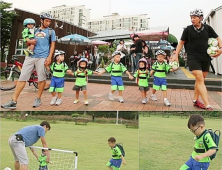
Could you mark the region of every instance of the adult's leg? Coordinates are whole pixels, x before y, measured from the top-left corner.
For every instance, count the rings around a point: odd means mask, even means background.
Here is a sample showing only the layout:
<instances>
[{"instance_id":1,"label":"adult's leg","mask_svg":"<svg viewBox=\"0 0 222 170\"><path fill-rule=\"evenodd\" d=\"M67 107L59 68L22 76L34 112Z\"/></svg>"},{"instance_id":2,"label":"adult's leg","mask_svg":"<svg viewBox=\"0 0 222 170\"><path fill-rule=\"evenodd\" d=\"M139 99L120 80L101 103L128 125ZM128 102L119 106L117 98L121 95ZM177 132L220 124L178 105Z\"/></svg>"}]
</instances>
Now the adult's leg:
<instances>
[{"instance_id":1,"label":"adult's leg","mask_svg":"<svg viewBox=\"0 0 222 170\"><path fill-rule=\"evenodd\" d=\"M195 85L194 98L192 99L197 100L198 99L200 94L199 93L197 89L196 91L197 87L196 89L196 83L195 81ZM208 73L209 72L203 72L203 75L204 79L205 79Z\"/></svg>"},{"instance_id":2,"label":"adult's leg","mask_svg":"<svg viewBox=\"0 0 222 170\"><path fill-rule=\"evenodd\" d=\"M14 166L15 170L20 170L20 166L19 161L15 161Z\"/></svg>"},{"instance_id":3,"label":"adult's leg","mask_svg":"<svg viewBox=\"0 0 222 170\"><path fill-rule=\"evenodd\" d=\"M194 100L196 100L199 95L200 95L202 99L204 102L205 106L209 105L208 95L206 87L204 81L205 78L203 72L200 70L193 70L192 72L195 77L196 81L195 83L195 87ZM207 75L207 73L204 74Z\"/></svg>"},{"instance_id":4,"label":"adult's leg","mask_svg":"<svg viewBox=\"0 0 222 170\"><path fill-rule=\"evenodd\" d=\"M12 98L14 102L17 102L17 100L21 92L24 88L26 84L26 81L18 81L18 82L15 89L14 94L13 92L13 97Z\"/></svg>"}]
</instances>

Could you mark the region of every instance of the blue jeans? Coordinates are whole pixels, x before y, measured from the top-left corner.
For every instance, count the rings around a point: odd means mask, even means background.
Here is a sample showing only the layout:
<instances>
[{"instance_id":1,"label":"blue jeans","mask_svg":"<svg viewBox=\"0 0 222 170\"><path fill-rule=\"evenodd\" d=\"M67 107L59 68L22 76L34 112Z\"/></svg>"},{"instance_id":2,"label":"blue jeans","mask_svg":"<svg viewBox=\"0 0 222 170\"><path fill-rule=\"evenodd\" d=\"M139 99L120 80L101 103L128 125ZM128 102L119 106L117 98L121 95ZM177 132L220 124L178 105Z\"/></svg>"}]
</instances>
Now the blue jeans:
<instances>
[{"instance_id":1,"label":"blue jeans","mask_svg":"<svg viewBox=\"0 0 222 170\"><path fill-rule=\"evenodd\" d=\"M131 72L134 72L135 70L135 59L134 55L136 53L131 54Z\"/></svg>"},{"instance_id":2,"label":"blue jeans","mask_svg":"<svg viewBox=\"0 0 222 170\"><path fill-rule=\"evenodd\" d=\"M135 62L135 70L138 70L138 63L141 58L142 58L143 54L144 53L136 53Z\"/></svg>"}]
</instances>

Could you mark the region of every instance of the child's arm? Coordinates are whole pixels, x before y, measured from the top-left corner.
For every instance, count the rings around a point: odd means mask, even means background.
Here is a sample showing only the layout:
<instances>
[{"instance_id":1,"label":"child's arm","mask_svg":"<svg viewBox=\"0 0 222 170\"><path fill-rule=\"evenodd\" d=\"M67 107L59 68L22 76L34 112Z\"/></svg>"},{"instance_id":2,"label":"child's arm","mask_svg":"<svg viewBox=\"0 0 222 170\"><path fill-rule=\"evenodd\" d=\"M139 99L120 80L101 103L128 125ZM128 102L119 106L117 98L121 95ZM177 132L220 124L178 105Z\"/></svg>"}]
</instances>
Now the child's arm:
<instances>
[{"instance_id":1,"label":"child's arm","mask_svg":"<svg viewBox=\"0 0 222 170\"><path fill-rule=\"evenodd\" d=\"M133 80L134 78L129 72L127 69L126 73L129 77L130 80Z\"/></svg>"},{"instance_id":2,"label":"child's arm","mask_svg":"<svg viewBox=\"0 0 222 170\"><path fill-rule=\"evenodd\" d=\"M102 71L97 74L100 76L107 71L105 70Z\"/></svg>"},{"instance_id":3,"label":"child's arm","mask_svg":"<svg viewBox=\"0 0 222 170\"><path fill-rule=\"evenodd\" d=\"M125 159L121 154L121 158L124 165L126 165Z\"/></svg>"},{"instance_id":4,"label":"child's arm","mask_svg":"<svg viewBox=\"0 0 222 170\"><path fill-rule=\"evenodd\" d=\"M150 73L150 77L153 76L153 75L155 71L153 70L151 70Z\"/></svg>"},{"instance_id":5,"label":"child's arm","mask_svg":"<svg viewBox=\"0 0 222 170\"><path fill-rule=\"evenodd\" d=\"M208 151L200 155L197 155L194 159L197 161L199 161L204 158L212 155L216 152L216 149L209 149Z\"/></svg>"}]
</instances>

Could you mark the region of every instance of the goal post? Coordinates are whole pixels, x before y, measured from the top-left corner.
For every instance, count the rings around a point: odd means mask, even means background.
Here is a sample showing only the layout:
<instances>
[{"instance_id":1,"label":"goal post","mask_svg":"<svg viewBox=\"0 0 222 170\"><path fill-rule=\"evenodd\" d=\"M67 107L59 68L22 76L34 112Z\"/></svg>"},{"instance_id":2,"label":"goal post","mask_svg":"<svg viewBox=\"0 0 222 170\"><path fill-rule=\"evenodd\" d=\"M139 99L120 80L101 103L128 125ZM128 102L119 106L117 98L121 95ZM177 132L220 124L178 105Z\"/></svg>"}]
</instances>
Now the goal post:
<instances>
[{"instance_id":1,"label":"goal post","mask_svg":"<svg viewBox=\"0 0 222 170\"><path fill-rule=\"evenodd\" d=\"M31 147L27 147L27 151L29 162L28 169L31 170L37 170L41 169L40 163L39 158L40 158L42 154L42 150L48 150L50 153L50 163L47 164L47 168L42 168L42 170L44 170L48 168L48 170L77 170L78 154L78 152L66 150L57 149L51 148L47 148L35 146L29 146ZM30 149L30 148L34 149L34 150L38 157L38 159L36 158Z\"/></svg>"}]
</instances>

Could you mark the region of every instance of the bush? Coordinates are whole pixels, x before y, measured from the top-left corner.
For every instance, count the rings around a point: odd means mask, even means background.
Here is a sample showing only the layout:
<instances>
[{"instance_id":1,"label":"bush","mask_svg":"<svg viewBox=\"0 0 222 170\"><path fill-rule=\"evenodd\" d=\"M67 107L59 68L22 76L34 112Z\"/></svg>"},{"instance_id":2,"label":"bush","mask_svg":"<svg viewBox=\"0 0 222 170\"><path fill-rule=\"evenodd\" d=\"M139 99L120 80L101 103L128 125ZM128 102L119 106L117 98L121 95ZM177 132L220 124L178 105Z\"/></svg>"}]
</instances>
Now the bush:
<instances>
[{"instance_id":1,"label":"bush","mask_svg":"<svg viewBox=\"0 0 222 170\"><path fill-rule=\"evenodd\" d=\"M72 113L71 117L79 117L79 114L75 114L77 113L73 114Z\"/></svg>"}]
</instances>

